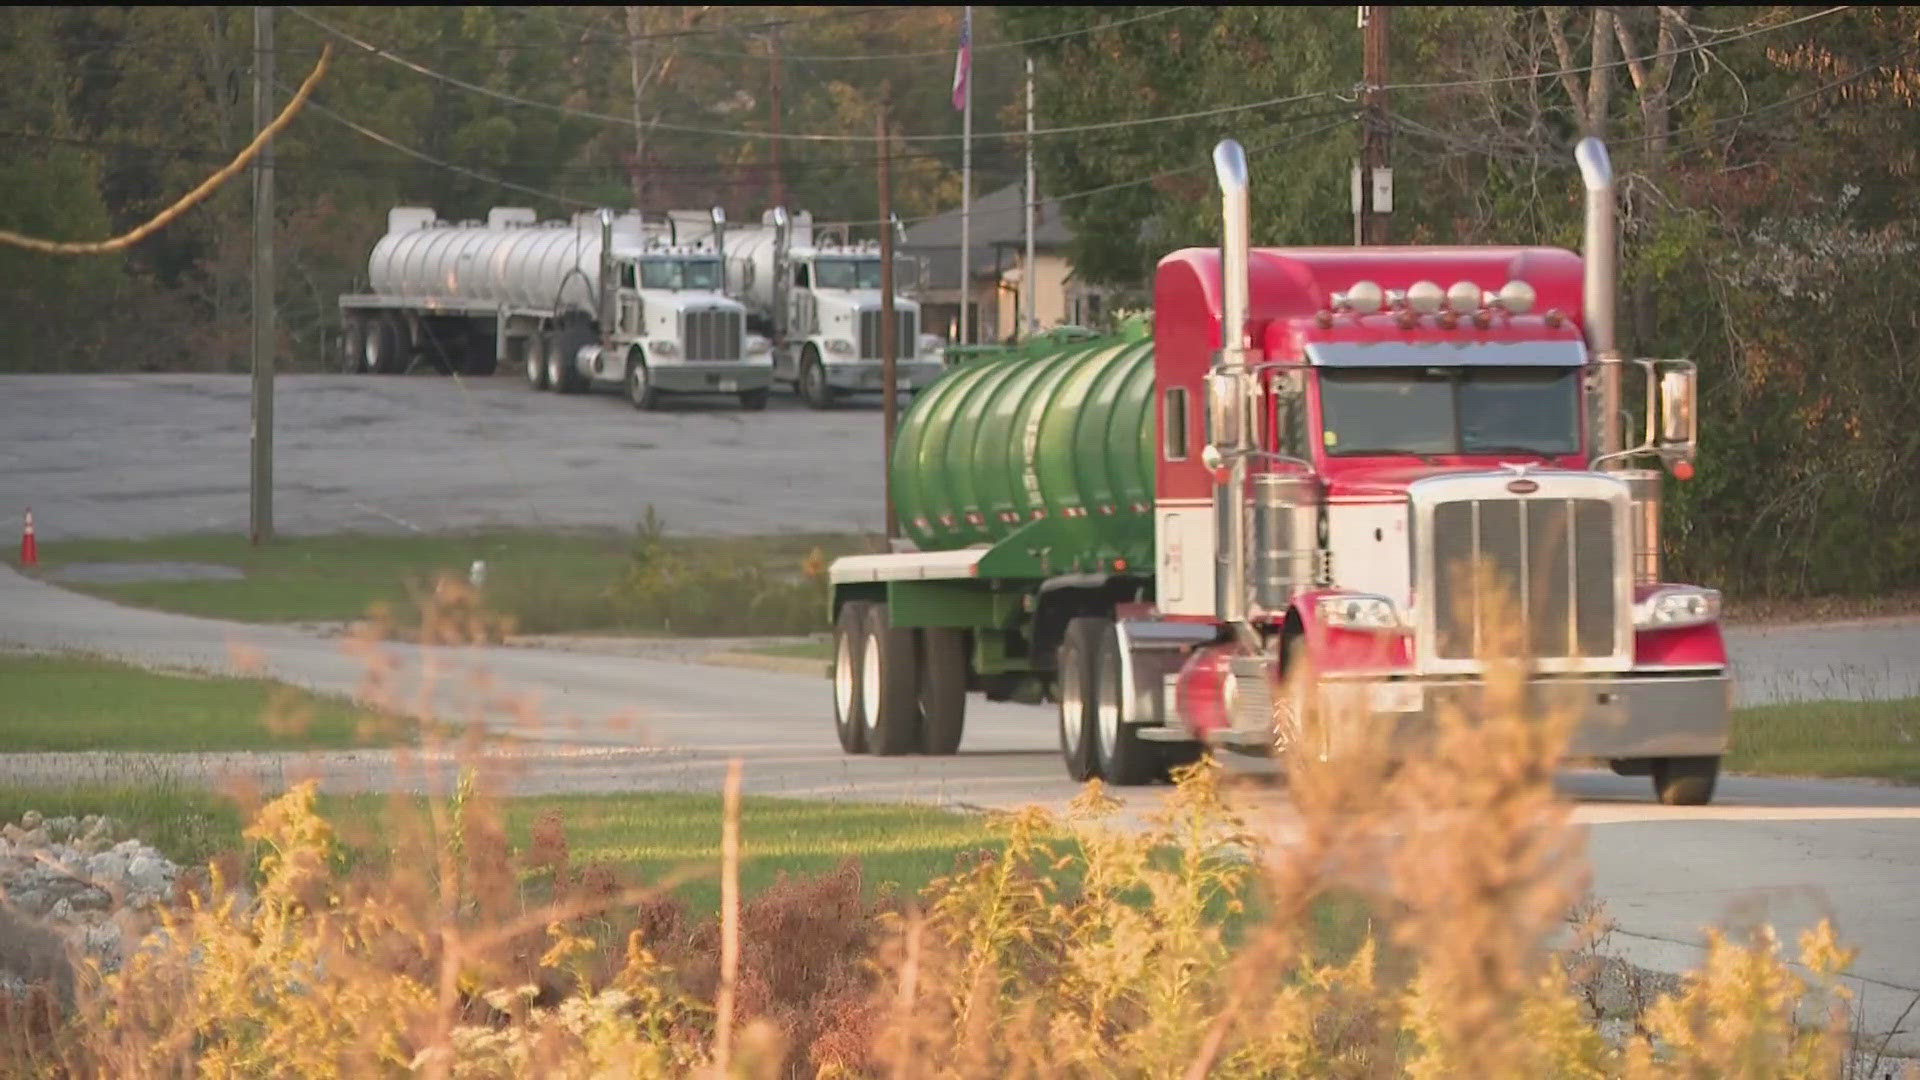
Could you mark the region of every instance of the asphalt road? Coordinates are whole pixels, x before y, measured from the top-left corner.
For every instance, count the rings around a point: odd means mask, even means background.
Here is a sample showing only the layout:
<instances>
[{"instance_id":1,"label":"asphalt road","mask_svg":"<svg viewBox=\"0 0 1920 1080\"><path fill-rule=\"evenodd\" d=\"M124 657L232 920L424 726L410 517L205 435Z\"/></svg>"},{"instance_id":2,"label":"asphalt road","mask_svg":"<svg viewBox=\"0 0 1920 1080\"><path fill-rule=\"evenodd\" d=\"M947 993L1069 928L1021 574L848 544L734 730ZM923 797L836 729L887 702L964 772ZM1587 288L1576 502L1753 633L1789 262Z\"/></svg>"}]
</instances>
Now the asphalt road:
<instances>
[{"instance_id":1,"label":"asphalt road","mask_svg":"<svg viewBox=\"0 0 1920 1080\"><path fill-rule=\"evenodd\" d=\"M435 701L445 715L511 729L528 742L510 783L521 792L718 789L729 758L743 757L748 791L801 797L910 800L969 806L1062 805L1077 792L1059 767L1050 709L972 701L964 750L949 759L845 757L833 742L826 681L804 676L537 648L494 647L429 651L393 645L383 683L401 700ZM1855 983L1870 1027L1885 1031L1920 989L1920 908L1910 901L1920 885L1920 789L1852 783L1726 777L1712 807L1672 809L1652 803L1647 780L1571 770L1559 778L1588 834L1595 892L1621 924L1612 946L1627 961L1660 970L1684 970L1700 960L1704 925L1770 921L1788 942L1824 914L1861 950ZM0 570L0 646L88 650L155 666L230 671L239 658L289 682L324 691L356 693L365 689L369 666L335 640L287 628L242 625L123 608ZM229 768L270 786L311 773L338 790L423 786L430 776L364 752L293 759L181 757L167 767L209 779ZM0 782L107 779L128 767L124 760L82 756L0 755ZM1745 663L1815 656L1824 631L1774 632ZM1878 627L1883 649L1911 648L1920 637L1920 622ZM1290 822L1282 793L1274 793L1261 816L1282 843ZM1122 792L1131 813L1154 805L1152 789ZM1920 1040L1902 1038L1895 1045L1920 1053Z\"/></svg>"},{"instance_id":2,"label":"asphalt road","mask_svg":"<svg viewBox=\"0 0 1920 1080\"><path fill-rule=\"evenodd\" d=\"M294 375L275 380L275 526L284 533L386 532L484 526L633 526L651 502L673 532L700 534L881 530L884 499L881 460L883 418L877 394L862 396L836 409L817 413L778 392L764 413L742 412L722 398L673 400L666 411L641 413L616 394L565 396L534 392L512 375L475 378ZM185 532L246 532L249 523L250 381L245 375L0 375L0 521L32 507L42 541L73 537L135 538Z\"/></svg>"}]
</instances>

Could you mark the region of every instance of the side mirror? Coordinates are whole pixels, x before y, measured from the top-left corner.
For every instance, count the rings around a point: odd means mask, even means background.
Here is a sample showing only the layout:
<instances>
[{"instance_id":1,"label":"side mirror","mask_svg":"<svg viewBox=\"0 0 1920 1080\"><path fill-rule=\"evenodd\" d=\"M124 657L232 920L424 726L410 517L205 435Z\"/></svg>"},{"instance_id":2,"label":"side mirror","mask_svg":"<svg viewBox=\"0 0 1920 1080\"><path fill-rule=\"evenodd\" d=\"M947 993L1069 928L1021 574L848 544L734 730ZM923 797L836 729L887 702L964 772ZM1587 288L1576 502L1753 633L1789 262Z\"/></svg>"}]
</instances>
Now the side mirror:
<instances>
[{"instance_id":1,"label":"side mirror","mask_svg":"<svg viewBox=\"0 0 1920 1080\"><path fill-rule=\"evenodd\" d=\"M1662 452L1676 451L1689 457L1697 441L1697 415L1696 411L1697 371L1690 367L1666 370L1660 376L1660 406L1659 447Z\"/></svg>"}]
</instances>

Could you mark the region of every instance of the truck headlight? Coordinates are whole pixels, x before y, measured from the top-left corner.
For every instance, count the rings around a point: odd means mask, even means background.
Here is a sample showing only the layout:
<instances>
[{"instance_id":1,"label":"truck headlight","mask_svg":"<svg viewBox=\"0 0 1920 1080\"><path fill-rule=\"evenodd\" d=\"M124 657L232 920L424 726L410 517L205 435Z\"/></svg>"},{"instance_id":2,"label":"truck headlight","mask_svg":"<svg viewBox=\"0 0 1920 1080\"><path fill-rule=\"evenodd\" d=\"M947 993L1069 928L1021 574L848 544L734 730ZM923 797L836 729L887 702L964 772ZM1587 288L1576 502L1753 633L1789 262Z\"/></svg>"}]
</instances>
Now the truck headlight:
<instances>
[{"instance_id":1,"label":"truck headlight","mask_svg":"<svg viewBox=\"0 0 1920 1080\"><path fill-rule=\"evenodd\" d=\"M918 350L921 355L938 354L944 350L945 340L934 334L921 334L918 339Z\"/></svg>"},{"instance_id":2,"label":"truck headlight","mask_svg":"<svg viewBox=\"0 0 1920 1080\"><path fill-rule=\"evenodd\" d=\"M749 335L746 344L746 352L751 355L761 355L771 351L771 341L759 335Z\"/></svg>"},{"instance_id":3,"label":"truck headlight","mask_svg":"<svg viewBox=\"0 0 1920 1080\"><path fill-rule=\"evenodd\" d=\"M1381 632L1401 630L1403 624L1391 600L1380 596L1361 594L1346 594L1320 597L1317 601L1318 618L1325 625L1338 629Z\"/></svg>"},{"instance_id":4,"label":"truck headlight","mask_svg":"<svg viewBox=\"0 0 1920 1080\"><path fill-rule=\"evenodd\" d=\"M677 344L671 340L657 340L649 342L649 351L662 356L672 356L678 353Z\"/></svg>"},{"instance_id":5,"label":"truck headlight","mask_svg":"<svg viewBox=\"0 0 1920 1080\"><path fill-rule=\"evenodd\" d=\"M831 339L826 343L827 349L830 353L841 355L852 354L855 350L852 343L844 339Z\"/></svg>"},{"instance_id":6,"label":"truck headlight","mask_svg":"<svg viewBox=\"0 0 1920 1080\"><path fill-rule=\"evenodd\" d=\"M1634 624L1637 629L1656 629L1694 626L1717 622L1721 611L1721 595L1717 590L1687 586L1660 588L1634 605Z\"/></svg>"}]
</instances>

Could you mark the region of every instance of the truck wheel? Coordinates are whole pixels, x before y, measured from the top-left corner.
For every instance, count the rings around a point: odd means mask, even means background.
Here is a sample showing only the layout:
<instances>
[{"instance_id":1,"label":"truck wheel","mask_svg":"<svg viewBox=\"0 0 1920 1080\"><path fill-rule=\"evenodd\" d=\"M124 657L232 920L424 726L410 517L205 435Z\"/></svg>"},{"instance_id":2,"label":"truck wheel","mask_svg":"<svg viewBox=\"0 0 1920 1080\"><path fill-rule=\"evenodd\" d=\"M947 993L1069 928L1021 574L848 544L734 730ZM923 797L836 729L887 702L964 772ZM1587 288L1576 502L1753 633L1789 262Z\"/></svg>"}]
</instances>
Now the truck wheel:
<instances>
[{"instance_id":1,"label":"truck wheel","mask_svg":"<svg viewBox=\"0 0 1920 1080\"><path fill-rule=\"evenodd\" d=\"M1709 803L1713 794L1721 759L1716 756L1697 757L1675 757L1652 759L1652 778L1655 791L1660 802L1667 805L1699 806Z\"/></svg>"},{"instance_id":2,"label":"truck wheel","mask_svg":"<svg viewBox=\"0 0 1920 1080\"><path fill-rule=\"evenodd\" d=\"M834 640L833 680L836 734L844 752L851 755L865 753L865 717L862 672L868 610L873 604L866 601L850 601L842 605L835 624Z\"/></svg>"},{"instance_id":3,"label":"truck wheel","mask_svg":"<svg viewBox=\"0 0 1920 1080\"><path fill-rule=\"evenodd\" d=\"M891 627L886 605L874 603L866 613L867 632L861 655L861 691L865 722L864 739L868 752L881 756L902 755L919 748L921 721L919 702L918 653L915 631Z\"/></svg>"},{"instance_id":4,"label":"truck wheel","mask_svg":"<svg viewBox=\"0 0 1920 1080\"><path fill-rule=\"evenodd\" d=\"M544 346L544 336L537 332L526 336L523 340L526 379L529 387L537 391L543 391L549 388Z\"/></svg>"},{"instance_id":5,"label":"truck wheel","mask_svg":"<svg viewBox=\"0 0 1920 1080\"><path fill-rule=\"evenodd\" d=\"M1120 639L1111 621L1099 620L1105 624L1100 635L1094 668L1096 675L1093 712L1096 737L1094 746L1099 772L1110 784L1131 786L1149 783L1163 775L1164 758L1158 747L1139 738L1135 727L1124 713L1125 700Z\"/></svg>"},{"instance_id":6,"label":"truck wheel","mask_svg":"<svg viewBox=\"0 0 1920 1080\"><path fill-rule=\"evenodd\" d=\"M1111 631L1111 620L1095 617L1077 617L1069 622L1057 654L1060 746L1067 773L1074 781L1085 781L1100 776L1095 746L1098 736L1095 731L1098 684L1097 664L1102 638Z\"/></svg>"},{"instance_id":7,"label":"truck wheel","mask_svg":"<svg viewBox=\"0 0 1920 1080\"><path fill-rule=\"evenodd\" d=\"M405 369L405 358L403 354L401 328L396 319L390 315L382 315L370 321L365 334L363 354L365 371L374 374L397 374Z\"/></svg>"},{"instance_id":8,"label":"truck wheel","mask_svg":"<svg viewBox=\"0 0 1920 1080\"><path fill-rule=\"evenodd\" d=\"M580 393L588 388L588 380L578 371L577 356L579 349L593 341L592 334L577 324L551 333L546 347L549 383L556 392L564 394Z\"/></svg>"},{"instance_id":9,"label":"truck wheel","mask_svg":"<svg viewBox=\"0 0 1920 1080\"><path fill-rule=\"evenodd\" d=\"M366 328L366 321L357 315L348 318L344 323L342 336L343 372L356 374L364 372Z\"/></svg>"},{"instance_id":10,"label":"truck wheel","mask_svg":"<svg viewBox=\"0 0 1920 1080\"><path fill-rule=\"evenodd\" d=\"M629 357L624 378L625 392L633 408L646 411L655 409L659 403L659 395L650 378L650 373L644 358L637 349Z\"/></svg>"},{"instance_id":11,"label":"truck wheel","mask_svg":"<svg viewBox=\"0 0 1920 1080\"><path fill-rule=\"evenodd\" d=\"M753 390L743 391L738 395L741 408L748 411L761 411L765 409L768 403L770 392L766 387Z\"/></svg>"},{"instance_id":12,"label":"truck wheel","mask_svg":"<svg viewBox=\"0 0 1920 1080\"><path fill-rule=\"evenodd\" d=\"M801 396L812 409L823 410L831 407L836 394L828 381L824 366L817 351L810 345L803 355L797 387Z\"/></svg>"},{"instance_id":13,"label":"truck wheel","mask_svg":"<svg viewBox=\"0 0 1920 1080\"><path fill-rule=\"evenodd\" d=\"M921 683L919 699L922 714L921 753L946 757L957 753L962 740L966 705L967 643L965 631L953 628L925 628L920 633L922 646Z\"/></svg>"}]
</instances>

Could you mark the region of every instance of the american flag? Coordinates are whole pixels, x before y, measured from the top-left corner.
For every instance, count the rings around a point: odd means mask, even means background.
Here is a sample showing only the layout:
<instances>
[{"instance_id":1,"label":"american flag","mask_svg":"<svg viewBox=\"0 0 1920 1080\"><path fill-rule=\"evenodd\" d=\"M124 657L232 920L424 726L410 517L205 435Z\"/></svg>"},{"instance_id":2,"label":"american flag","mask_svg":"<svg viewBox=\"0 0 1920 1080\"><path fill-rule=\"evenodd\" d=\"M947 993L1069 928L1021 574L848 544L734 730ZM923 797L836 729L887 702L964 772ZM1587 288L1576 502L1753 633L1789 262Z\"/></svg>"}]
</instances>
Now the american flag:
<instances>
[{"instance_id":1,"label":"american flag","mask_svg":"<svg viewBox=\"0 0 1920 1080\"><path fill-rule=\"evenodd\" d=\"M968 90L971 62L971 6L964 11L959 49L956 57L951 96L953 108L960 110L964 108Z\"/></svg>"}]
</instances>

